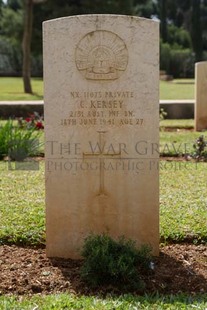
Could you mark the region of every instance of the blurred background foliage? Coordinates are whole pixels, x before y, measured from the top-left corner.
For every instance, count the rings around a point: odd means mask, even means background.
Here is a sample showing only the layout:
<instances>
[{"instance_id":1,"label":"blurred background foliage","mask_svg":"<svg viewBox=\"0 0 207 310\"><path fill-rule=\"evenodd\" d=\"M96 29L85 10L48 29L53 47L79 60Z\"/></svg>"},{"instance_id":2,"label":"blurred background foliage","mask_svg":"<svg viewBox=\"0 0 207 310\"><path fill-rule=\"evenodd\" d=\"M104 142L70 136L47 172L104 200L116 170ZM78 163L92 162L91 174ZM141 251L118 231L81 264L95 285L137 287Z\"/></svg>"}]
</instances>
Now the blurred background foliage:
<instances>
[{"instance_id":1,"label":"blurred background foliage","mask_svg":"<svg viewBox=\"0 0 207 310\"><path fill-rule=\"evenodd\" d=\"M207 0L103 0L19 0L0 0L0 76L22 76L22 68L23 56L22 49L23 35L26 26L24 20L26 5L30 1L32 4L33 15L31 49L31 75L41 77L43 73L42 64L42 22L49 19L80 14L104 13L107 14L122 14L138 16L160 20L160 69L176 78L194 77L194 64L198 61L207 60Z\"/></svg>"}]
</instances>

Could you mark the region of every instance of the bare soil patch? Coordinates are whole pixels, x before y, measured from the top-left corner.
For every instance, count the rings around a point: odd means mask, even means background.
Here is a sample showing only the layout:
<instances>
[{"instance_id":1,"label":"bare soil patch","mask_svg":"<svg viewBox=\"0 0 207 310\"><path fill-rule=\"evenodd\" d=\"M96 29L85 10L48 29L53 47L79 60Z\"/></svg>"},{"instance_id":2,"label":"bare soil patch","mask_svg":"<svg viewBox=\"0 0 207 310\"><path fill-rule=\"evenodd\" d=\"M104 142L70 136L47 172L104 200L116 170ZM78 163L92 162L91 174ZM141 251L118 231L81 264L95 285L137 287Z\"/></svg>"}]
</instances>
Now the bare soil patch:
<instances>
[{"instance_id":1,"label":"bare soil patch","mask_svg":"<svg viewBox=\"0 0 207 310\"><path fill-rule=\"evenodd\" d=\"M50 259L46 257L45 249L38 249L26 248L4 245L0 247L0 294L19 294L17 295L48 294L66 292L88 295L114 293L119 294L124 292L110 286L100 287L95 289L91 289L80 279L80 268L82 264L81 260L62 259L56 258ZM155 268L147 274L142 274L141 278L147 284L143 292L136 292L137 294L158 292L164 294L175 294L181 292L191 294L207 292L207 246L202 245L182 244L172 244L161 248L160 252L160 256L153 259Z\"/></svg>"}]
</instances>

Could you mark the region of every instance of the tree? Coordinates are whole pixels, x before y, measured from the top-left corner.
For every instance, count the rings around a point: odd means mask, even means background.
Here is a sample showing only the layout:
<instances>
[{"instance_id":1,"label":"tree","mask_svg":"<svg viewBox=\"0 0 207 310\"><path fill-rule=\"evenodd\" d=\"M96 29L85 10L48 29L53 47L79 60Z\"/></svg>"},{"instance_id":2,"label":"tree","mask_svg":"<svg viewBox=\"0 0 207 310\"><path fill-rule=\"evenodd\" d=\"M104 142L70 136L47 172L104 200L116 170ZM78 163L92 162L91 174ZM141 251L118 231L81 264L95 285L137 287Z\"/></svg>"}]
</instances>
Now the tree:
<instances>
[{"instance_id":1,"label":"tree","mask_svg":"<svg viewBox=\"0 0 207 310\"><path fill-rule=\"evenodd\" d=\"M11 9L16 12L17 11L22 8L22 0L7 0L7 6Z\"/></svg>"},{"instance_id":2,"label":"tree","mask_svg":"<svg viewBox=\"0 0 207 310\"><path fill-rule=\"evenodd\" d=\"M9 5L5 3L1 8L0 17L0 50L1 74L6 75L16 75L21 74L22 68L22 57L21 42L22 38L23 18L23 12L21 8L18 8L15 12Z\"/></svg>"},{"instance_id":3,"label":"tree","mask_svg":"<svg viewBox=\"0 0 207 310\"><path fill-rule=\"evenodd\" d=\"M1 34L2 30L2 24L1 26L2 22L2 17L3 13L2 15L3 7L3 2L4 1L0 0L0 36L2 33Z\"/></svg>"},{"instance_id":4,"label":"tree","mask_svg":"<svg viewBox=\"0 0 207 310\"><path fill-rule=\"evenodd\" d=\"M196 61L202 59L202 55L207 55L203 51L207 50L207 0L108 0L49 0L43 5L35 5L35 3L41 3L47 0L7 0L7 2L0 0L0 46L2 50L3 43L11 52L7 53L10 64L14 67L13 74L20 74L23 69L23 75L25 92L32 92L30 80L30 64L32 73L41 74L42 46L42 21L65 16L84 14L95 14L99 13L106 14L131 14L150 18L153 16L160 19L161 36L162 40L168 44L170 50L188 49L196 54ZM22 61L22 50L23 48L24 61ZM34 25L32 22L33 18L35 21ZM38 65L32 66L35 62Z\"/></svg>"},{"instance_id":5,"label":"tree","mask_svg":"<svg viewBox=\"0 0 207 310\"><path fill-rule=\"evenodd\" d=\"M159 3L160 9L159 7L160 11L160 17L161 23L160 27L161 37L163 41L163 42L167 42L167 36L168 38L167 31L167 0L160 0Z\"/></svg>"},{"instance_id":6,"label":"tree","mask_svg":"<svg viewBox=\"0 0 207 310\"><path fill-rule=\"evenodd\" d=\"M134 4L134 10L137 15L140 16L147 18L150 18L155 12L155 8L157 4L155 2L154 4L152 0L134 0L133 6Z\"/></svg>"},{"instance_id":7,"label":"tree","mask_svg":"<svg viewBox=\"0 0 207 310\"><path fill-rule=\"evenodd\" d=\"M192 0L192 4L191 2L192 8L192 17L191 36L193 49L195 53L195 58L196 62L200 61L202 60L203 46L202 34L201 19L201 0Z\"/></svg>"},{"instance_id":8,"label":"tree","mask_svg":"<svg viewBox=\"0 0 207 310\"><path fill-rule=\"evenodd\" d=\"M94 1L88 0L83 0L79 2L80 13L83 14L121 14L132 15L134 11L133 8L133 0L92 0Z\"/></svg>"},{"instance_id":9,"label":"tree","mask_svg":"<svg viewBox=\"0 0 207 310\"><path fill-rule=\"evenodd\" d=\"M1 16L3 4L3 2L4 1L0 0L0 16Z\"/></svg>"},{"instance_id":10,"label":"tree","mask_svg":"<svg viewBox=\"0 0 207 310\"><path fill-rule=\"evenodd\" d=\"M23 54L23 64L22 73L25 93L32 93L31 78L31 42L32 38L33 18L33 5L39 3L45 2L47 0L24 0L24 30L22 46Z\"/></svg>"},{"instance_id":11,"label":"tree","mask_svg":"<svg viewBox=\"0 0 207 310\"><path fill-rule=\"evenodd\" d=\"M27 93L32 93L31 78L31 58L30 60L31 52L31 42L32 34L33 14L33 0L25 0L24 15L24 30L22 46L23 52L23 63L22 72L24 87L24 92Z\"/></svg>"},{"instance_id":12,"label":"tree","mask_svg":"<svg viewBox=\"0 0 207 310\"><path fill-rule=\"evenodd\" d=\"M206 51L207 51L207 0L204 0L201 6L201 20L202 26L201 24L203 36L203 50Z\"/></svg>"}]
</instances>

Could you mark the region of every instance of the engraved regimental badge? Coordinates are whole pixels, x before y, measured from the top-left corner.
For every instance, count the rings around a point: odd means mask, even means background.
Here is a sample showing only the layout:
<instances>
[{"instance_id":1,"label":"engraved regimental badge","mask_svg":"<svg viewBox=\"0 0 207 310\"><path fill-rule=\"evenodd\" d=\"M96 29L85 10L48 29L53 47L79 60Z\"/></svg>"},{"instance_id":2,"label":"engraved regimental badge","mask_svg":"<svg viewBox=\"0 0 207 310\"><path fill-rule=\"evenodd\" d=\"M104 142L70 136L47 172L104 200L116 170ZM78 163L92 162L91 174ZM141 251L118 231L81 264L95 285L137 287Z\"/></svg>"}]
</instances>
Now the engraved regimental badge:
<instances>
[{"instance_id":1,"label":"engraved regimental badge","mask_svg":"<svg viewBox=\"0 0 207 310\"><path fill-rule=\"evenodd\" d=\"M122 39L119 36L112 32L103 30L98 30L89 33L84 36L80 41L77 46L75 54L75 59L77 68L83 75L86 79L91 80L114 80L119 78L121 74L125 71L128 63L128 53L126 45Z\"/></svg>"}]
</instances>

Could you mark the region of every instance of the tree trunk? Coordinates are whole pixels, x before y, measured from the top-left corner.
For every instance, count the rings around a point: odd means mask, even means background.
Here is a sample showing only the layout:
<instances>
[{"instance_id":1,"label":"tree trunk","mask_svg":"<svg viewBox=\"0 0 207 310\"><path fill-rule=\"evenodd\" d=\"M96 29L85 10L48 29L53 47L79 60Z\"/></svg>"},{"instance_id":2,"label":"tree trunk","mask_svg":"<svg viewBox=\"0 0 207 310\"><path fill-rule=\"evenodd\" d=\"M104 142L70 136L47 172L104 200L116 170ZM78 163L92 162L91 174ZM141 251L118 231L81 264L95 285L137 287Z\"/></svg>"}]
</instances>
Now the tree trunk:
<instances>
[{"instance_id":1,"label":"tree trunk","mask_svg":"<svg viewBox=\"0 0 207 310\"><path fill-rule=\"evenodd\" d=\"M160 0L160 17L161 23L160 27L161 31L161 37L163 41L163 42L167 42L167 13L167 0Z\"/></svg>"},{"instance_id":2,"label":"tree trunk","mask_svg":"<svg viewBox=\"0 0 207 310\"><path fill-rule=\"evenodd\" d=\"M24 12L25 14L24 21L24 25L23 46L23 69L22 69L24 88L24 92L32 94L31 79L31 62L30 58L31 54L31 42L32 34L33 14L33 0L24 0L25 4L25 8Z\"/></svg>"},{"instance_id":3,"label":"tree trunk","mask_svg":"<svg viewBox=\"0 0 207 310\"><path fill-rule=\"evenodd\" d=\"M196 62L200 61L202 60L203 46L202 35L201 18L201 14L200 10L201 2L200 0L192 0L192 18L191 37L192 41L193 49L195 53Z\"/></svg>"}]
</instances>

